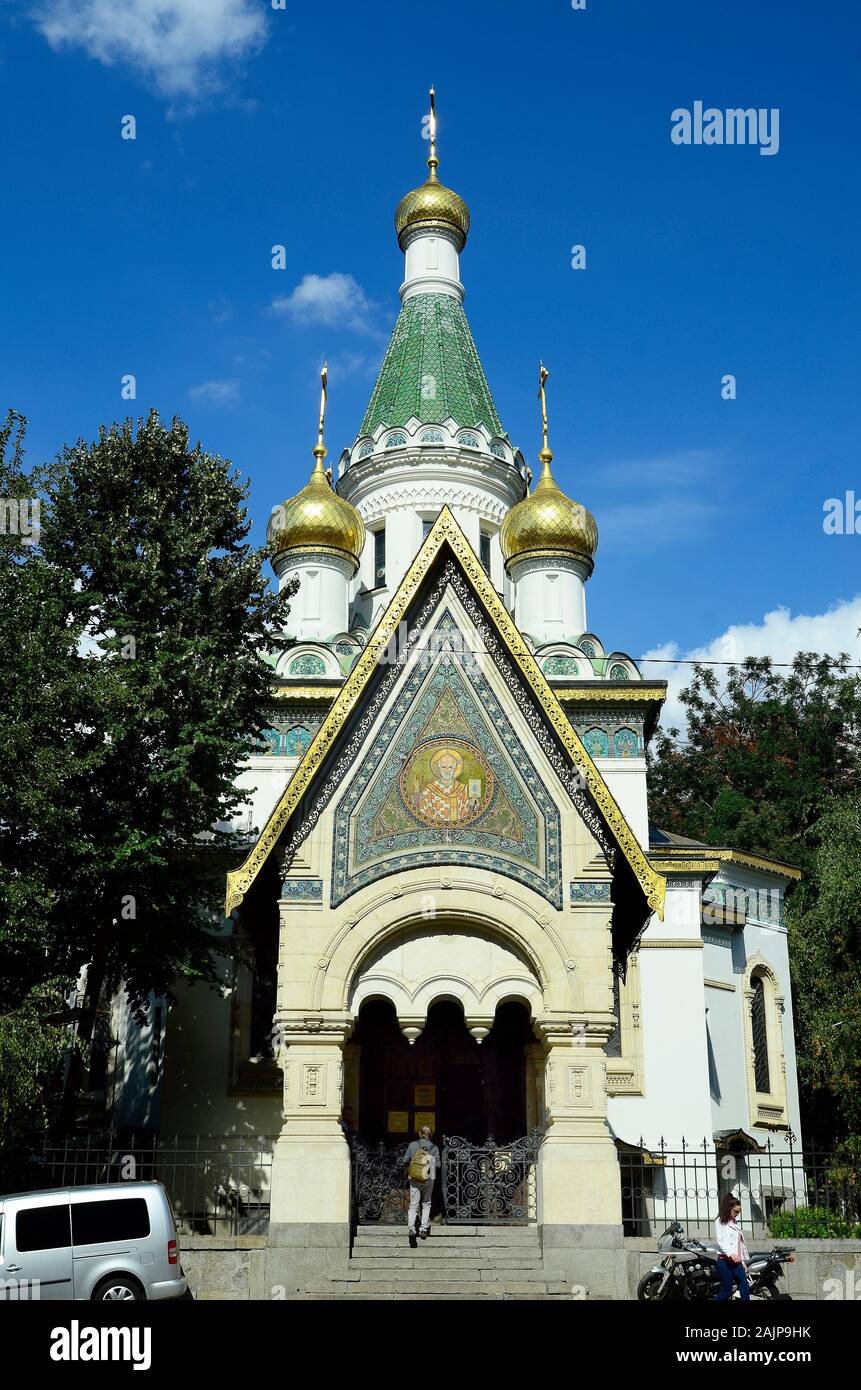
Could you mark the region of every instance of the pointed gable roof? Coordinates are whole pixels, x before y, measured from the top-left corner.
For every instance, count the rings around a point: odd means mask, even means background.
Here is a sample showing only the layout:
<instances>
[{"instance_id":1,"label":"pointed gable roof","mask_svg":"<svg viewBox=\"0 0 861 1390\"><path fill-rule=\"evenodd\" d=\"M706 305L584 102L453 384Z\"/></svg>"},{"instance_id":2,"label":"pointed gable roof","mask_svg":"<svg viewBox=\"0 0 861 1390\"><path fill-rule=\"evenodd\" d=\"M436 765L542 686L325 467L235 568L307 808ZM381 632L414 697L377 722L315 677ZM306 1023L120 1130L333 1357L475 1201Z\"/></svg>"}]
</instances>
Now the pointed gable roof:
<instances>
[{"instance_id":1,"label":"pointed gable roof","mask_svg":"<svg viewBox=\"0 0 861 1390\"><path fill-rule=\"evenodd\" d=\"M411 296L402 304L359 435L372 435L380 424L390 427L403 426L413 418L425 423L442 423L451 417L461 429L484 425L490 434L505 437L460 300L448 294L426 293Z\"/></svg>"},{"instance_id":2,"label":"pointed gable roof","mask_svg":"<svg viewBox=\"0 0 861 1390\"><path fill-rule=\"evenodd\" d=\"M501 646L502 652L527 687L571 773L568 789L574 800L578 795L576 787L582 788L583 802L578 808L597 837L610 843L618 852L617 864L627 870L640 899L639 921L631 935L635 938L652 910L662 917L666 881L650 863L606 783L579 738L447 505L441 512L416 557L271 814L253 849L240 867L227 875L226 911L228 915L243 902L297 809L307 800L308 793L353 716L360 709L375 674L380 673L383 657L435 563L448 552L455 560L486 616L485 633L489 646Z\"/></svg>"}]
</instances>

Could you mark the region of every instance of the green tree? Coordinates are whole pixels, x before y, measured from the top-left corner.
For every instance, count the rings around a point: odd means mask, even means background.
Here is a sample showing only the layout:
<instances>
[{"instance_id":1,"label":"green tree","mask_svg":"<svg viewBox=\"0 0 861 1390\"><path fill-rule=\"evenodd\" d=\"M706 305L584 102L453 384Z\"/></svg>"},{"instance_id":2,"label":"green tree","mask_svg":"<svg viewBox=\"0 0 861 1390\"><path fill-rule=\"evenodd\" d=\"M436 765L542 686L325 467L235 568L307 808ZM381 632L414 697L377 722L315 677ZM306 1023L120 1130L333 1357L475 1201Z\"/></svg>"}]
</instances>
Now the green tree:
<instances>
[{"instance_id":1,"label":"green tree","mask_svg":"<svg viewBox=\"0 0 861 1390\"><path fill-rule=\"evenodd\" d=\"M37 501L38 484L24 466L25 420L11 411L0 431L0 506L4 509L0 540L0 639L4 658L0 666L0 1066L0 1142L8 1152L25 1135L56 1119L62 1063L72 1045L68 1028L48 1021L61 1011L74 980L73 951L54 940L51 918L56 899L55 883L60 863L56 849L73 824L65 785L90 775L92 744L76 732L88 704L76 647L82 632L69 621L73 582L60 572L53 573L40 554L33 504Z\"/></svg>"},{"instance_id":2,"label":"green tree","mask_svg":"<svg viewBox=\"0 0 861 1390\"><path fill-rule=\"evenodd\" d=\"M857 1136L843 1143L847 1165L855 1164L856 1206L861 1127L861 794L830 798L812 832L815 847L810 889L790 903L789 922L800 1077L816 1131L827 1140L838 1134Z\"/></svg>"},{"instance_id":3,"label":"green tree","mask_svg":"<svg viewBox=\"0 0 861 1390\"><path fill-rule=\"evenodd\" d=\"M680 695L689 720L684 738L674 729L657 733L649 753L650 818L664 829L711 844L756 853L797 865L804 875L787 902L796 1026L796 1043L807 1136L826 1143L859 1127L858 1073L861 1050L858 1001L858 909L851 906L852 887L861 887L857 815L861 782L861 682L844 654L835 661L812 653L799 653L786 673L776 671L769 659L750 659L729 670L722 684L710 668L695 666L690 687Z\"/></svg>"},{"instance_id":4,"label":"green tree","mask_svg":"<svg viewBox=\"0 0 861 1390\"><path fill-rule=\"evenodd\" d=\"M225 869L242 853L243 841L228 825L243 800L236 789L237 773L272 717L271 664L283 644L278 632L287 610L262 573L263 552L248 545L247 487L228 462L192 444L181 420L165 427L154 412L146 419L103 428L93 443L78 442L38 475L23 476L20 431L10 450L10 471L26 489L41 484L44 503L39 547L9 546L3 558L4 635L18 655L2 674L3 792L0 814L0 942L15 964L7 988L12 1005L22 1005L35 986L57 977L74 980L86 966L88 986L78 1032L87 1040L99 995L123 985L133 1004L142 1008L150 993L167 994L176 977L212 979ZM73 1057L70 1098L80 1078Z\"/></svg>"}]
</instances>

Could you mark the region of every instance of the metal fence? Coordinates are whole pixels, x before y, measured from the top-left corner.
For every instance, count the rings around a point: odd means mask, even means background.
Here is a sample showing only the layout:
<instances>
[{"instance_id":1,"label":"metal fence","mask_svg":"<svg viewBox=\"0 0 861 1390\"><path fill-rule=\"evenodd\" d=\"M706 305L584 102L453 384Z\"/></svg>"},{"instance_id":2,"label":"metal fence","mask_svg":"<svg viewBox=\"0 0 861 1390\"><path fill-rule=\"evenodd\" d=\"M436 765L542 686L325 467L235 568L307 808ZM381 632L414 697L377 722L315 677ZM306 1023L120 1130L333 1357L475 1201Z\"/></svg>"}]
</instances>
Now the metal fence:
<instances>
[{"instance_id":1,"label":"metal fence","mask_svg":"<svg viewBox=\"0 0 861 1390\"><path fill-rule=\"evenodd\" d=\"M221 1235L265 1234L268 1227L272 1152L276 1136L138 1136L133 1133L121 1135L109 1134L71 1137L59 1145L44 1141L16 1153L0 1152L0 1192L25 1191L134 1180L157 1180L164 1184L171 1201L179 1231L184 1234Z\"/></svg>"},{"instance_id":2,"label":"metal fence","mask_svg":"<svg viewBox=\"0 0 861 1390\"><path fill-rule=\"evenodd\" d=\"M627 1236L659 1236L673 1220L680 1222L693 1236L710 1233L722 1197L730 1191L741 1200L741 1223L749 1236L781 1239L809 1237L861 1239L861 1164L854 1156L795 1148L790 1134L784 1143L768 1142L757 1151L716 1150L714 1140L670 1150L662 1139L656 1147L624 1145L619 1153L624 1229Z\"/></svg>"},{"instance_id":3,"label":"metal fence","mask_svg":"<svg viewBox=\"0 0 861 1390\"><path fill-rule=\"evenodd\" d=\"M434 1187L433 1205L441 1204L442 1219L448 1224L529 1224L537 1221L537 1161L542 1135L538 1131L506 1144L497 1144L491 1135L481 1146L456 1135L443 1137L441 1182ZM403 1224L406 1220L410 1195L406 1160L407 1144L389 1150L382 1141L374 1147L355 1137L351 1138L353 1219L358 1223Z\"/></svg>"}]
</instances>

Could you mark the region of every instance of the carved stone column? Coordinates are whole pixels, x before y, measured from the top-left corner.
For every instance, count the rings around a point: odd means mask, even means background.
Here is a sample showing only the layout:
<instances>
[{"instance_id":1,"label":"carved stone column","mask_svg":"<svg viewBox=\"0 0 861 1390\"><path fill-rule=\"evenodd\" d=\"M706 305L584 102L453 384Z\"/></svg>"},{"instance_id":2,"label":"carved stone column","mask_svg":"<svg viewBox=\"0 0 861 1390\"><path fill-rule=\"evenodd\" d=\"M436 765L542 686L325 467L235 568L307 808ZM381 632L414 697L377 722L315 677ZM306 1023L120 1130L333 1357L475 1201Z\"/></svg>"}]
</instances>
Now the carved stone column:
<instances>
[{"instance_id":1,"label":"carved stone column","mask_svg":"<svg viewBox=\"0 0 861 1390\"><path fill-rule=\"evenodd\" d=\"M605 1029L571 1021L560 1024L544 1022L544 1094L547 1131L542 1151L542 1189L541 1218L544 1223L618 1225L621 1221L621 1197L617 1154L607 1124Z\"/></svg>"},{"instance_id":2,"label":"carved stone column","mask_svg":"<svg viewBox=\"0 0 861 1390\"><path fill-rule=\"evenodd\" d=\"M617 1152L607 1125L606 1060L604 1048L608 1031L607 1021L569 1018L564 1020L541 1019L544 1042L544 1092L546 1133L539 1160L539 1218L547 1267L561 1280L604 1291L623 1288L625 1278L621 1220L621 1187Z\"/></svg>"},{"instance_id":3,"label":"carved stone column","mask_svg":"<svg viewBox=\"0 0 861 1390\"><path fill-rule=\"evenodd\" d=\"M333 1239L346 1239L350 1218L350 1153L340 1124L344 1089L344 1044L353 1026L348 1016L307 1016L303 1018L281 1016L276 1018L277 1057L283 1073L283 1126L273 1156L270 1228L291 1227L310 1241L327 1244ZM282 1242L288 1232L281 1231Z\"/></svg>"}]
</instances>

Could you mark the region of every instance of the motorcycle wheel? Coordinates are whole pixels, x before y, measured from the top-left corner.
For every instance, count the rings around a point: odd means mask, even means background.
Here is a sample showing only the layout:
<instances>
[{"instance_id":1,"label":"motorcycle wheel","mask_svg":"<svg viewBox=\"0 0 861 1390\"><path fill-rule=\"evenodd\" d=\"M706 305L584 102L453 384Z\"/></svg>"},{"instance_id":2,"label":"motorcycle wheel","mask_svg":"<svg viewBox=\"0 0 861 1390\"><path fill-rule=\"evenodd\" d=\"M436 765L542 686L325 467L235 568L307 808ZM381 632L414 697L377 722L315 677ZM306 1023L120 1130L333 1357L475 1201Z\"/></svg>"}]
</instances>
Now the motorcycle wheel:
<instances>
[{"instance_id":1,"label":"motorcycle wheel","mask_svg":"<svg viewBox=\"0 0 861 1390\"><path fill-rule=\"evenodd\" d=\"M637 1289L637 1300L642 1301L666 1301L671 1284L670 1280L663 1281L663 1275L653 1272L648 1272L639 1282Z\"/></svg>"},{"instance_id":2,"label":"motorcycle wheel","mask_svg":"<svg viewBox=\"0 0 861 1390\"><path fill-rule=\"evenodd\" d=\"M761 1300L766 1301L792 1301L792 1296L787 1293L781 1292L775 1284L767 1284L760 1287L757 1291L755 1296Z\"/></svg>"}]
</instances>

